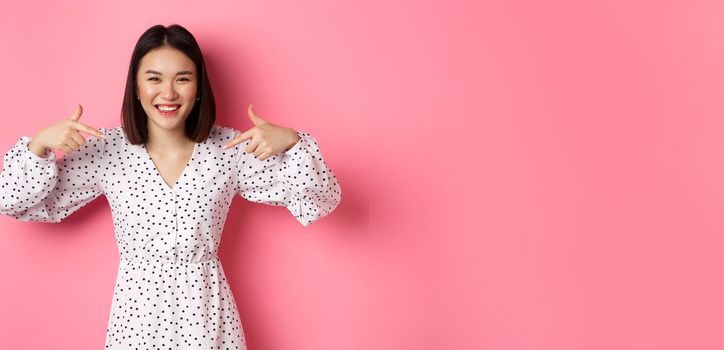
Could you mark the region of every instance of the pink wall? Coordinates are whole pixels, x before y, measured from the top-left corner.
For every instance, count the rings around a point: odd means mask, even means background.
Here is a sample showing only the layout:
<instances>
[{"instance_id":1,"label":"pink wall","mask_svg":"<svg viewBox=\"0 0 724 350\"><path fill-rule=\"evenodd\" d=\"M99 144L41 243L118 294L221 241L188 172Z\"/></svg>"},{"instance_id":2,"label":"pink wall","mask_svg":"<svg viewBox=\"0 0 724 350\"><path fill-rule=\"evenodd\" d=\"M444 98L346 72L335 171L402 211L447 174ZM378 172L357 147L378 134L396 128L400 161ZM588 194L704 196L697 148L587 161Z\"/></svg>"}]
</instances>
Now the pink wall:
<instances>
[{"instance_id":1,"label":"pink wall","mask_svg":"<svg viewBox=\"0 0 724 350\"><path fill-rule=\"evenodd\" d=\"M250 349L719 349L724 348L724 286L719 275L724 262L724 185L724 108L721 97L724 78L724 5L717 1L443 1L372 1L240 2L157 1L87 2L65 6L24 2L6 4L0 14L3 121L0 148L7 150L19 138L70 114L77 102L85 107L81 120L96 126L117 126L127 65L136 39L150 25L180 23L196 35L206 55L219 108L219 124L248 129L245 107L252 102L262 118L313 133L342 186L344 200L332 215L304 229L284 209L234 200L219 253L239 307ZM118 260L108 202L100 198L59 224L28 224L0 216L0 349L94 349L102 348Z\"/></svg>"}]
</instances>

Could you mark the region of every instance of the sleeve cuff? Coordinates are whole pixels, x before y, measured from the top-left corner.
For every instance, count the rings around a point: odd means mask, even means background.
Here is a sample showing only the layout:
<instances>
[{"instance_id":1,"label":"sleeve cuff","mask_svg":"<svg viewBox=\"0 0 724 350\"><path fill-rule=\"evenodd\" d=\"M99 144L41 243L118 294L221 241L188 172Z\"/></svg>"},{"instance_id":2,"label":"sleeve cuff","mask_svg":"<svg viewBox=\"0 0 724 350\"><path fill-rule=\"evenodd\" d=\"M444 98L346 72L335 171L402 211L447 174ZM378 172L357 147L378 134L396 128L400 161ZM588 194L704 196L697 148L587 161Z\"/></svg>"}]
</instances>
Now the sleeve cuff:
<instances>
[{"instance_id":1,"label":"sleeve cuff","mask_svg":"<svg viewBox=\"0 0 724 350\"><path fill-rule=\"evenodd\" d=\"M298 131L297 133L300 138L296 144L291 148L283 153L284 155L292 157L297 156L301 156L303 152L303 150L306 146L306 137L310 135L307 133L302 131Z\"/></svg>"},{"instance_id":2,"label":"sleeve cuff","mask_svg":"<svg viewBox=\"0 0 724 350\"><path fill-rule=\"evenodd\" d=\"M38 162L45 162L47 163L54 162L56 157L55 153L50 149L46 148L44 153L43 153L42 157L37 155L31 151L28 146L29 143L32 139L32 137L26 136L22 136L18 142L19 147L24 151L27 157L31 160Z\"/></svg>"}]
</instances>

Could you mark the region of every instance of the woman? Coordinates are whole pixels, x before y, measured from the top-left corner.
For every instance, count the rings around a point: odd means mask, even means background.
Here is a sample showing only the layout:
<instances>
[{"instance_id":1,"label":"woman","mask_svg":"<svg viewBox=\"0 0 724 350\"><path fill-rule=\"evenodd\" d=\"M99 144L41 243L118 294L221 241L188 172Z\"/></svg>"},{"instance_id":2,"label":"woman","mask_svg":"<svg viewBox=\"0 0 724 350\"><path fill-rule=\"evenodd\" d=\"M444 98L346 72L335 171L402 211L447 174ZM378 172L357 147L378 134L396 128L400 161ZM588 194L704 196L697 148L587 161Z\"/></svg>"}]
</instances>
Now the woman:
<instances>
[{"instance_id":1,"label":"woman","mask_svg":"<svg viewBox=\"0 0 724 350\"><path fill-rule=\"evenodd\" d=\"M215 103L202 53L193 35L179 25L164 26L156 25L147 30L138 40L131 59L122 110L122 127L94 128L79 121L82 111L79 105L73 115L37 132L33 138L22 136L6 154L0 180L1 213L23 221L58 222L102 194L106 196L111 207L120 257L120 262L106 335L106 349L166 348L245 349L246 343L237 308L217 255L223 226L232 200L236 193L250 201L286 207L302 225L307 226L332 212L341 200L341 192L336 177L326 165L316 141L310 134L270 123L257 116L249 105L248 114L255 126L242 133L232 128L215 125ZM66 155L57 161L52 150L60 150ZM87 141L80 132L90 135Z\"/></svg>"}]
</instances>

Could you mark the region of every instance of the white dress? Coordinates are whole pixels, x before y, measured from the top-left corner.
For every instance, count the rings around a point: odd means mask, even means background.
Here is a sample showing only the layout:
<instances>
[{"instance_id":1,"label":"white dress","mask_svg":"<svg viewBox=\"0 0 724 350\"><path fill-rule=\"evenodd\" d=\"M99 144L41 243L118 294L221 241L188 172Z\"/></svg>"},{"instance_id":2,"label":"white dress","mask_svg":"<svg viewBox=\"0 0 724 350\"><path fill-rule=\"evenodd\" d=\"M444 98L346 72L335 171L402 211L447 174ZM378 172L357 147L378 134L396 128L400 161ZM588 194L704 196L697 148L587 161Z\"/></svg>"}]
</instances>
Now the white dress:
<instances>
[{"instance_id":1,"label":"white dress","mask_svg":"<svg viewBox=\"0 0 724 350\"><path fill-rule=\"evenodd\" d=\"M316 140L307 132L298 132L301 139L292 149L262 161L244 150L249 140L225 150L221 147L241 132L236 129L215 125L205 142L195 143L193 155L173 187L166 184L144 146L129 144L121 127L98 129L107 136L105 140L84 134L86 142L79 151L58 158L48 149L42 158L30 152L27 145L31 138L23 135L5 155L0 181L0 214L10 215L21 221L58 222L101 195L105 195L110 205L120 260L107 329L105 349L246 349L246 341L236 305L217 254L223 228L232 199L237 194L250 201L286 207L302 225L307 226L332 212L341 201L341 191L336 178L324 161Z\"/></svg>"}]
</instances>

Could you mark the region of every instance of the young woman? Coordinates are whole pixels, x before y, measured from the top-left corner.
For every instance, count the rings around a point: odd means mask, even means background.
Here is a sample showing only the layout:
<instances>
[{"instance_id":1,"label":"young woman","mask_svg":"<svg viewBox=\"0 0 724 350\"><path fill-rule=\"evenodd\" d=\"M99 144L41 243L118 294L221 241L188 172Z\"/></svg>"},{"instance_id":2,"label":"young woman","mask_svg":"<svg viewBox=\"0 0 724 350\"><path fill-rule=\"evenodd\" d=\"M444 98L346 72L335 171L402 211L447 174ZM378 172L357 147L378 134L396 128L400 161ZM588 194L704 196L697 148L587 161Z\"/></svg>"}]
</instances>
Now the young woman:
<instances>
[{"instance_id":1,"label":"young woman","mask_svg":"<svg viewBox=\"0 0 724 350\"><path fill-rule=\"evenodd\" d=\"M307 226L332 212L341 200L341 191L335 176L325 163L316 140L308 133L270 123L256 115L250 105L247 112L255 127L243 132L215 124L215 102L201 50L192 34L179 25L155 25L139 38L131 58L122 110L122 126L110 128L94 128L79 121L82 111L80 104L71 116L37 132L32 138L23 135L6 154L0 180L0 213L25 221L58 222L101 195L106 195L111 208L120 260L106 336L106 349L149 349L153 348L212 349L246 349L246 343L237 308L217 255L217 251L228 210L236 193L250 201L286 207L302 225ZM53 150L61 150L66 155L56 160ZM90 135L87 141L80 132Z\"/></svg>"}]
</instances>

